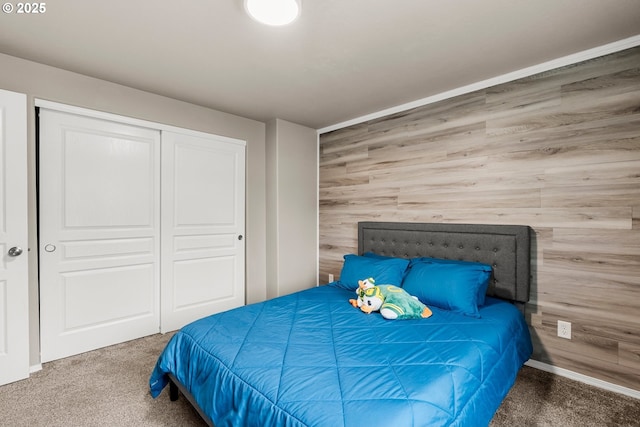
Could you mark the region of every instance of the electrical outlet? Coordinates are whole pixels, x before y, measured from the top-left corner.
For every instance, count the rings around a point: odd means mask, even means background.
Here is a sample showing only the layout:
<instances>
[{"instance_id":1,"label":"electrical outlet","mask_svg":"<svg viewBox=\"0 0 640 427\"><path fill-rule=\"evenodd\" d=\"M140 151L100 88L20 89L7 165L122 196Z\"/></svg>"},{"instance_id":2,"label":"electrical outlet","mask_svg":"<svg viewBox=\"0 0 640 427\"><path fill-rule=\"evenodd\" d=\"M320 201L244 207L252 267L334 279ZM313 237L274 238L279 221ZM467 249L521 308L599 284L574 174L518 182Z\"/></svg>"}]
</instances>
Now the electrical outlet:
<instances>
[{"instance_id":1,"label":"electrical outlet","mask_svg":"<svg viewBox=\"0 0 640 427\"><path fill-rule=\"evenodd\" d=\"M332 274L328 274L328 282L330 283L334 281L334 275Z\"/></svg>"},{"instance_id":2,"label":"electrical outlet","mask_svg":"<svg viewBox=\"0 0 640 427\"><path fill-rule=\"evenodd\" d=\"M566 321L558 320L557 325L557 336L561 338L570 339L571 339L571 323Z\"/></svg>"}]
</instances>

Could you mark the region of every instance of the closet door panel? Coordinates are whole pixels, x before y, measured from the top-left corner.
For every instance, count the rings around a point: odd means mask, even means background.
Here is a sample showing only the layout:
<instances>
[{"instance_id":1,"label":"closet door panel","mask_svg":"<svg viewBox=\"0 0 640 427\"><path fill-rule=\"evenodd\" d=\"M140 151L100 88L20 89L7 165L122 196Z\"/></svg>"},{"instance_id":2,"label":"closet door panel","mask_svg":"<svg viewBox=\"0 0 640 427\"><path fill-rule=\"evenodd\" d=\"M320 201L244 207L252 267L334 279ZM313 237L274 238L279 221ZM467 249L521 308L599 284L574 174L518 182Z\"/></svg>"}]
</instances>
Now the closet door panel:
<instances>
[{"instance_id":1,"label":"closet door panel","mask_svg":"<svg viewBox=\"0 0 640 427\"><path fill-rule=\"evenodd\" d=\"M179 291L175 295L176 299L174 304L175 310L181 310L204 303L213 303L217 301L233 298L235 289L234 284L235 280L234 273L236 271L234 257L229 257L220 256L218 257L210 257L180 261L174 262L174 274L175 282L181 284ZM209 278L216 277L216 286L202 286L203 278Z\"/></svg>"},{"instance_id":2,"label":"closet door panel","mask_svg":"<svg viewBox=\"0 0 640 427\"><path fill-rule=\"evenodd\" d=\"M103 120L43 109L40 113L40 170L39 183L41 342L43 362L60 358L155 333L159 331L160 281L160 131Z\"/></svg>"},{"instance_id":3,"label":"closet door panel","mask_svg":"<svg viewBox=\"0 0 640 427\"><path fill-rule=\"evenodd\" d=\"M161 330L165 332L177 329L189 322L205 316L239 306L244 304L244 240L245 148L242 144L225 141L215 137L196 136L162 131L162 301Z\"/></svg>"},{"instance_id":4,"label":"closet door panel","mask_svg":"<svg viewBox=\"0 0 640 427\"><path fill-rule=\"evenodd\" d=\"M153 158L152 151L158 149L145 140L125 139L102 133L79 129L66 129L63 137L64 143L62 157L63 164L62 190L64 195L63 220L65 228L128 227L153 227L154 220L153 199L154 173L158 168L149 160Z\"/></svg>"},{"instance_id":5,"label":"closet door panel","mask_svg":"<svg viewBox=\"0 0 640 427\"><path fill-rule=\"evenodd\" d=\"M231 227L237 227L237 185L234 179L238 165L237 152L206 146L197 146L184 143L174 145L174 179L173 186L175 197L174 205L175 217L175 227L180 228L207 226L212 228Z\"/></svg>"},{"instance_id":6,"label":"closet door panel","mask_svg":"<svg viewBox=\"0 0 640 427\"><path fill-rule=\"evenodd\" d=\"M154 300L148 297L154 293L153 264L141 264L107 268L101 268L85 269L73 272L63 273L61 278L65 304L63 310L65 318L65 327L69 330L73 330L91 325L105 325L117 318L119 321L134 320L139 317L144 317L154 312ZM117 304L107 302L113 301L115 295L120 295Z\"/></svg>"}]
</instances>

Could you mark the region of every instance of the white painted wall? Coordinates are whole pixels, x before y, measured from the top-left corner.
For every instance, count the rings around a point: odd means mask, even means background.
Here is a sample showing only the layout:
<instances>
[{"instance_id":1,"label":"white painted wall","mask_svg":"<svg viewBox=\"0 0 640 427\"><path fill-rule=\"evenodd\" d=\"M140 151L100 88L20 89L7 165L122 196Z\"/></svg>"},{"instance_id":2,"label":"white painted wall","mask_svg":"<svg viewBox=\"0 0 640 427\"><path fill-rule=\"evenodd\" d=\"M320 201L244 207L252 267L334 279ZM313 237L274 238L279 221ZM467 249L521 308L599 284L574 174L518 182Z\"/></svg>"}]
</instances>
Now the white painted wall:
<instances>
[{"instance_id":1,"label":"white painted wall","mask_svg":"<svg viewBox=\"0 0 640 427\"><path fill-rule=\"evenodd\" d=\"M318 186L317 177L318 164L317 135L316 130L279 119L275 119L267 123L266 141L267 211L267 297L271 298L315 286L317 282L317 265L318 253L317 230L317 190Z\"/></svg>"}]
</instances>

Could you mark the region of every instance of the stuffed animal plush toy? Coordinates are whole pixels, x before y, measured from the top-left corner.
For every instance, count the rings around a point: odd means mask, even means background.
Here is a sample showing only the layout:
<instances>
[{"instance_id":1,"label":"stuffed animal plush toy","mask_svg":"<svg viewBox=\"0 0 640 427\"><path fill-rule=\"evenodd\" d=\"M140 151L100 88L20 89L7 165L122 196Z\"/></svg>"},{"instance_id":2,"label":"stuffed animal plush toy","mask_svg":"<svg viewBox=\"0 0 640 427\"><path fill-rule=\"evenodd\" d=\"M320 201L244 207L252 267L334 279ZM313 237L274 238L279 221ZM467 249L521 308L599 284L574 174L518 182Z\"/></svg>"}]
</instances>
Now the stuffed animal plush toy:
<instances>
[{"instance_id":1,"label":"stuffed animal plush toy","mask_svg":"<svg viewBox=\"0 0 640 427\"><path fill-rule=\"evenodd\" d=\"M349 301L354 308L358 308L362 307L363 299L365 290L374 286L375 286L375 281L372 277L367 279L358 281L359 287L356 289L357 299L350 299Z\"/></svg>"},{"instance_id":2,"label":"stuffed animal plush toy","mask_svg":"<svg viewBox=\"0 0 640 427\"><path fill-rule=\"evenodd\" d=\"M380 285L366 288L362 300L361 310L367 314L379 310L382 316L386 319L414 319L431 317L432 313L430 309L416 298L408 293L403 289L392 285Z\"/></svg>"}]
</instances>

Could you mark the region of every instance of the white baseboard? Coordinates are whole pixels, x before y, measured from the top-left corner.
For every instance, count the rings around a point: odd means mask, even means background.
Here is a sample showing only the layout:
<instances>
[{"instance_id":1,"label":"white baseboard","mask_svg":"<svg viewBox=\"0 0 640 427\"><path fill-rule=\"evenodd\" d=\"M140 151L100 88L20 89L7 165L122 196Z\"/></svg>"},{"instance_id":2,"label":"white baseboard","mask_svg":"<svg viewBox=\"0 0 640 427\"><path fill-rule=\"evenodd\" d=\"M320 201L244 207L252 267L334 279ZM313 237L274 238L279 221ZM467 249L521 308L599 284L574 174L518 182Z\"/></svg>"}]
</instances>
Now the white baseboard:
<instances>
[{"instance_id":1,"label":"white baseboard","mask_svg":"<svg viewBox=\"0 0 640 427\"><path fill-rule=\"evenodd\" d=\"M31 365L29 370L30 374L32 374L41 370L42 370L42 364L38 364L34 365Z\"/></svg>"},{"instance_id":2,"label":"white baseboard","mask_svg":"<svg viewBox=\"0 0 640 427\"><path fill-rule=\"evenodd\" d=\"M618 385L566 369L558 367L534 360L530 359L524 364L530 367L548 372L577 381L603 389L625 395L640 400L640 391Z\"/></svg>"}]
</instances>

